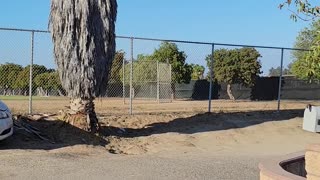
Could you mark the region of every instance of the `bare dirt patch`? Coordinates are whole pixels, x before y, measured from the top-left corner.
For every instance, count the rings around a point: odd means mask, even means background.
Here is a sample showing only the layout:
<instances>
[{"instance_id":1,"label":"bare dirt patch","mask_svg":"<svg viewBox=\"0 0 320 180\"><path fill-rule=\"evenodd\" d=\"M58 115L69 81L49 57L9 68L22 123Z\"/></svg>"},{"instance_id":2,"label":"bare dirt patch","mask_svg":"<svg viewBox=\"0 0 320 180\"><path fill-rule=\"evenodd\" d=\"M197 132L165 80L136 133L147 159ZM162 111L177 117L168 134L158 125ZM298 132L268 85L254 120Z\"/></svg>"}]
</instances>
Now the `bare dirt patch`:
<instances>
[{"instance_id":1,"label":"bare dirt patch","mask_svg":"<svg viewBox=\"0 0 320 180\"><path fill-rule=\"evenodd\" d=\"M100 134L91 134L84 131L59 120L54 116L50 117L36 116L26 120L29 124L40 130L42 134L51 141L46 141L31 135L21 130L16 130L13 136L2 144L1 149L18 149L53 150L64 148L68 153L71 149L73 153L87 151L83 149L91 149L96 148L116 154L124 154L135 155L161 153L169 152L174 153L185 153L201 151L204 152L232 152L232 148L237 148L241 152L257 151L269 149L272 154L272 149L277 141L283 145L279 148L282 152L290 151L289 147L291 147L289 139L301 140L301 145L295 144L295 147L303 147L306 143L315 140L320 140L317 134L305 132L301 129L303 110L283 110L282 112L270 111L235 112L205 113L200 114L188 113L152 113L141 115L100 115L101 130Z\"/></svg>"},{"instance_id":2,"label":"bare dirt patch","mask_svg":"<svg viewBox=\"0 0 320 180\"><path fill-rule=\"evenodd\" d=\"M171 114L157 114L126 116L111 116L105 117L102 121L104 125L111 133L108 139L109 143L106 147L116 153L133 154L171 152L184 153L200 151L217 152L232 152L233 148L240 149L238 153L242 152L268 153L272 154L273 149L276 144L279 148L275 153L284 152L290 152L291 143L290 139L301 140L294 146L300 146L302 151L307 142L314 140L320 140L320 137L315 134L304 132L301 128L303 110L287 110L280 113L273 111L258 111L246 112L224 113L200 114L177 113Z\"/></svg>"},{"instance_id":3,"label":"bare dirt patch","mask_svg":"<svg viewBox=\"0 0 320 180\"><path fill-rule=\"evenodd\" d=\"M55 179L72 179L77 178L102 179L106 177L113 179L151 179L155 177L162 179L211 179L215 177L219 179L255 179L259 177L258 163L263 159L298 151L304 150L307 144L320 142L319 134L306 132L301 129L304 104L300 103L287 104L287 109L279 113L266 109L272 105L247 102L233 104L229 102L229 108L211 114L191 111L192 107L182 106L175 109L184 107L186 111L178 112L171 112L167 111L160 113L152 112L138 113L132 116L125 115L126 111L121 114L99 113L102 130L100 135L91 134L58 120L54 117L41 118L42 116L35 117L27 122L40 130L42 134L55 143L48 142L17 130L13 136L0 144L2 162L0 173L0 179L45 179L49 177ZM20 169L17 174L16 168Z\"/></svg>"}]
</instances>

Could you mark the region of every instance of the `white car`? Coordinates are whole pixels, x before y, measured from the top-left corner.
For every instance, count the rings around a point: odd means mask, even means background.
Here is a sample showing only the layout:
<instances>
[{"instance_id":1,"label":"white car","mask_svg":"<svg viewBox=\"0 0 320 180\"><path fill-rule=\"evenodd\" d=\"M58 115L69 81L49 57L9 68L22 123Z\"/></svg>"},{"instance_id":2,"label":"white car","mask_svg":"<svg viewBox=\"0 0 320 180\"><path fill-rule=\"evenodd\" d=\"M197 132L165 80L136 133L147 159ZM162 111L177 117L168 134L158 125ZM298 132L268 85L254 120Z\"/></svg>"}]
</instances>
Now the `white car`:
<instances>
[{"instance_id":1,"label":"white car","mask_svg":"<svg viewBox=\"0 0 320 180\"><path fill-rule=\"evenodd\" d=\"M13 124L12 115L8 107L0 100L0 140L2 140L7 138L13 134Z\"/></svg>"}]
</instances>

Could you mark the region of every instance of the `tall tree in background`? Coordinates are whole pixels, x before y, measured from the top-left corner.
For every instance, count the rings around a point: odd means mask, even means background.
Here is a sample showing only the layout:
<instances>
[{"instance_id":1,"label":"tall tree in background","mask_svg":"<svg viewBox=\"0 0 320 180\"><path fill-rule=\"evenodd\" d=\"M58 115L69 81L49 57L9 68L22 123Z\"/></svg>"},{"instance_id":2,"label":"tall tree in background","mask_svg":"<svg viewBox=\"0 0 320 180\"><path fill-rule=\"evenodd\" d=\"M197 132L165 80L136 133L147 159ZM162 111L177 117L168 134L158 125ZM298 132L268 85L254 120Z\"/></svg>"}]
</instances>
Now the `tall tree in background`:
<instances>
[{"instance_id":1,"label":"tall tree in background","mask_svg":"<svg viewBox=\"0 0 320 180\"><path fill-rule=\"evenodd\" d=\"M186 62L187 55L186 55L184 51L180 51L178 47L175 43L165 42L163 42L157 50L156 48L154 52L151 56L151 59L161 62L168 62L172 67L172 82L171 87L174 99L176 96L176 88L175 83L186 83L186 84L190 83L191 79L192 70L192 66L187 63Z\"/></svg>"},{"instance_id":2,"label":"tall tree in background","mask_svg":"<svg viewBox=\"0 0 320 180\"><path fill-rule=\"evenodd\" d=\"M310 83L314 81L319 81L320 79L320 33L318 33L318 35L315 40L317 42L311 47L311 51L308 52L303 59L297 61L293 64L292 69L293 74L294 74L300 79L306 80L310 82Z\"/></svg>"},{"instance_id":3,"label":"tall tree in background","mask_svg":"<svg viewBox=\"0 0 320 180\"><path fill-rule=\"evenodd\" d=\"M154 60L165 63L166 62L170 63L172 67L172 81L176 83L189 83L191 79L192 69L191 65L189 65L186 61L187 56L184 51L180 51L175 43L166 42L162 42L158 49L155 49L154 53L149 57L153 60Z\"/></svg>"},{"instance_id":4,"label":"tall tree in background","mask_svg":"<svg viewBox=\"0 0 320 180\"><path fill-rule=\"evenodd\" d=\"M20 65L11 63L8 63L0 65L0 87L4 90L4 94L2 95L7 95L7 92L10 88L11 90L15 88L15 85L17 80L17 76L23 69L24 68Z\"/></svg>"},{"instance_id":5,"label":"tall tree in background","mask_svg":"<svg viewBox=\"0 0 320 180\"><path fill-rule=\"evenodd\" d=\"M96 131L99 125L94 106L94 98L104 94L107 88L108 77L109 73L115 53L115 24L117 12L117 4L116 0L51 0L51 10L49 23L49 27L52 34L52 38L54 45L54 54L56 63L58 67L58 71L63 87L66 91L67 95L71 98L70 107L70 114L84 114L83 118L79 119L78 123L80 127L85 126L88 131Z\"/></svg>"},{"instance_id":6,"label":"tall tree in background","mask_svg":"<svg viewBox=\"0 0 320 180\"><path fill-rule=\"evenodd\" d=\"M280 9L287 5L289 9L291 4L295 4L295 10L288 10L292 11L291 18L295 20L299 19L307 21L311 20L314 21L311 27L315 29L313 34L312 31L307 32L312 35L310 40L311 44L311 51L303 54L303 56L295 61L292 66L292 70L293 74L297 76L298 78L307 80L310 82L320 79L320 33L318 29L319 28L320 6L313 4L308 0L287 0L282 4L280 4Z\"/></svg>"},{"instance_id":7,"label":"tall tree in background","mask_svg":"<svg viewBox=\"0 0 320 180\"><path fill-rule=\"evenodd\" d=\"M19 94L27 95L29 90L30 69L30 65L29 65L25 67L24 66L23 70L18 73L16 79L14 86L14 88L15 88L19 89L20 93ZM34 64L32 67L32 80L33 78L32 85L34 91L37 87L37 84L35 83L34 78L43 73L49 72L48 71L48 70L45 66L41 65Z\"/></svg>"},{"instance_id":8,"label":"tall tree in background","mask_svg":"<svg viewBox=\"0 0 320 180\"><path fill-rule=\"evenodd\" d=\"M243 48L239 49L234 49L230 50L226 49L219 49L214 52L214 68L213 66L214 78L220 83L227 83L227 91L228 95L231 100L235 100L235 97L233 95L231 87L232 84L241 84L248 87L252 87L255 83L256 77L263 72L260 71L261 67L261 64L259 60L260 54L256 49L252 48ZM207 61L207 65L210 69L211 65L210 57L213 55L208 55L206 59Z\"/></svg>"},{"instance_id":9,"label":"tall tree in background","mask_svg":"<svg viewBox=\"0 0 320 180\"><path fill-rule=\"evenodd\" d=\"M318 52L298 51L293 51L293 53L294 61L290 70L297 78L311 82L319 78L319 68L317 68L319 65L320 61L317 59L320 59L314 56L319 53ZM318 38L320 29L320 20L316 20L318 21L313 21L310 27L303 29L299 34L296 41L295 46L297 48L309 49L312 51L318 51L317 46L319 46Z\"/></svg>"},{"instance_id":10,"label":"tall tree in background","mask_svg":"<svg viewBox=\"0 0 320 180\"><path fill-rule=\"evenodd\" d=\"M307 49L305 50L311 49L311 47L315 45L316 41L316 38L320 29L320 20L316 20L318 21L313 21L311 25L310 23L310 27L307 27L300 31L296 39L294 46L294 48L301 49ZM304 59L306 54L307 54L307 51L292 51L292 56L293 54L294 61L296 61Z\"/></svg>"},{"instance_id":11,"label":"tall tree in background","mask_svg":"<svg viewBox=\"0 0 320 180\"><path fill-rule=\"evenodd\" d=\"M30 65L23 67L20 65L12 63L7 63L3 64L0 64L0 88L2 92L3 90L3 95L27 95L29 90ZM43 89L48 91L53 90L58 90L60 93L60 95L63 95L62 91L63 92L58 74L52 69L48 69L42 65L33 64L33 82L32 86L34 90L38 88Z\"/></svg>"},{"instance_id":12,"label":"tall tree in background","mask_svg":"<svg viewBox=\"0 0 320 180\"><path fill-rule=\"evenodd\" d=\"M184 51L179 50L177 44L169 42L162 42L158 48L154 50L154 52L150 55L139 54L137 57L137 61L133 62L134 76L133 81L138 82L148 81L148 80L152 81L156 80L157 76L157 67L155 63L153 63L157 61L161 63L167 63L171 64L172 70L172 82L171 86L173 95L175 98L175 84L177 83L179 84L184 83L188 84L191 80L191 76L193 71L192 66L185 62L187 57ZM128 82L128 81L130 69L128 69L130 65L127 65L125 69L127 75L124 81ZM154 62L147 62L152 61Z\"/></svg>"},{"instance_id":13,"label":"tall tree in background","mask_svg":"<svg viewBox=\"0 0 320 180\"><path fill-rule=\"evenodd\" d=\"M294 76L295 75L298 79L306 80L311 83L312 82L320 79L320 48L319 50L320 44L319 42L320 38L320 21L319 20L313 22L310 28L306 28L302 31L300 33L298 37L295 45L307 47L312 51L296 51L293 55L295 59L290 70Z\"/></svg>"},{"instance_id":14,"label":"tall tree in background","mask_svg":"<svg viewBox=\"0 0 320 180\"><path fill-rule=\"evenodd\" d=\"M121 82L122 72L123 67L123 63L125 56L125 52L121 50L122 51L118 51L115 53L114 60L113 59L112 64L110 72L109 83L116 83Z\"/></svg>"},{"instance_id":15,"label":"tall tree in background","mask_svg":"<svg viewBox=\"0 0 320 180\"><path fill-rule=\"evenodd\" d=\"M278 67L269 69L269 76L280 76L281 71L281 67L279 65ZM291 68L292 70L292 64L289 64L288 67L283 69L282 74L283 75L292 75Z\"/></svg>"},{"instance_id":16,"label":"tall tree in background","mask_svg":"<svg viewBox=\"0 0 320 180\"><path fill-rule=\"evenodd\" d=\"M43 73L36 76L33 81L40 92L39 94L43 96L49 96L49 91L51 91L53 90L59 93L60 96L64 94L61 92L63 92L61 84L58 73L56 72L52 72L48 71L48 72Z\"/></svg>"},{"instance_id":17,"label":"tall tree in background","mask_svg":"<svg viewBox=\"0 0 320 180\"><path fill-rule=\"evenodd\" d=\"M204 75L205 67L198 64L191 64L191 66L193 70L191 77L192 75L192 80L199 80L204 78Z\"/></svg>"}]
</instances>

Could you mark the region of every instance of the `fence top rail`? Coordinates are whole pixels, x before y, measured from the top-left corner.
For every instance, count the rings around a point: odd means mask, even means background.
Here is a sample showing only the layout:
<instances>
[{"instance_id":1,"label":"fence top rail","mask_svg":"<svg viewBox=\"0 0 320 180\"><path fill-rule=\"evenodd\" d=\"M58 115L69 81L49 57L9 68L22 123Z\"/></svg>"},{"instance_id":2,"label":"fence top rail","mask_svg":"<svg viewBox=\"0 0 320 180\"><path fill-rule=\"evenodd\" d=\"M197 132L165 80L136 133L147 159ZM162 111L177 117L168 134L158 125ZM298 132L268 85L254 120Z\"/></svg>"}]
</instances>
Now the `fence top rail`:
<instances>
[{"instance_id":1,"label":"fence top rail","mask_svg":"<svg viewBox=\"0 0 320 180\"><path fill-rule=\"evenodd\" d=\"M116 36L117 38L128 39L144 40L151 41L163 41L167 42L186 43L193 44L212 45L226 46L235 47L249 47L256 48L273 49L290 50L307 51L311 51L308 49L292 48L282 47L266 46L254 45L236 44L219 43L211 42L204 42L192 41L174 40L167 39L149 38L136 37L122 36ZM46 30L39 30L27 29L9 28L1 28L0 26L0 30L8 31L12 31L31 32L46 33L50 33L50 31Z\"/></svg>"},{"instance_id":2,"label":"fence top rail","mask_svg":"<svg viewBox=\"0 0 320 180\"><path fill-rule=\"evenodd\" d=\"M37 30L29 29L25 29L11 28L1 28L0 26L0 30L7 31L14 31L27 32L31 32L46 33L50 33L50 31L42 30Z\"/></svg>"},{"instance_id":3,"label":"fence top rail","mask_svg":"<svg viewBox=\"0 0 320 180\"><path fill-rule=\"evenodd\" d=\"M277 49L290 50L307 51L311 51L308 49L292 48L284 47L266 46L254 45L236 44L219 43L211 42L213 43L205 42L192 41L174 40L166 39L148 38L137 37L121 36L117 36L117 38L128 39L144 40L149 41L162 41L169 42L184 43L195 44L210 45L225 46L242 47L262 48L267 49Z\"/></svg>"}]
</instances>

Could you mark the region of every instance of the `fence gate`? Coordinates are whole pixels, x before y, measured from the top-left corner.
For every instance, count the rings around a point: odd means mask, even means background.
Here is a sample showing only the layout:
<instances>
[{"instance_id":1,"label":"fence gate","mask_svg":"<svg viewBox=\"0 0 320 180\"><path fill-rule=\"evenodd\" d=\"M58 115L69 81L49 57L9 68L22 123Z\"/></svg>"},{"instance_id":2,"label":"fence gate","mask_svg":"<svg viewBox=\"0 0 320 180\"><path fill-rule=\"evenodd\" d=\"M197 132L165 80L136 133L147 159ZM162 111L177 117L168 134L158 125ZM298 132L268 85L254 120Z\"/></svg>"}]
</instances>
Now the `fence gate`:
<instances>
[{"instance_id":1,"label":"fence gate","mask_svg":"<svg viewBox=\"0 0 320 180\"><path fill-rule=\"evenodd\" d=\"M153 61L147 60L148 61L139 60L128 63L124 66L124 76L123 80L126 94L126 98L130 98L130 91L132 94L131 99L136 102L135 103L148 101L152 101L160 103L168 102L172 102L172 78L171 65L166 63L162 63L157 61Z\"/></svg>"},{"instance_id":2,"label":"fence gate","mask_svg":"<svg viewBox=\"0 0 320 180\"><path fill-rule=\"evenodd\" d=\"M157 99L159 103L164 102L172 102L173 96L173 91L172 89L174 84L172 82L172 75L171 64L167 63L161 63L157 62L158 66L158 88Z\"/></svg>"}]
</instances>

